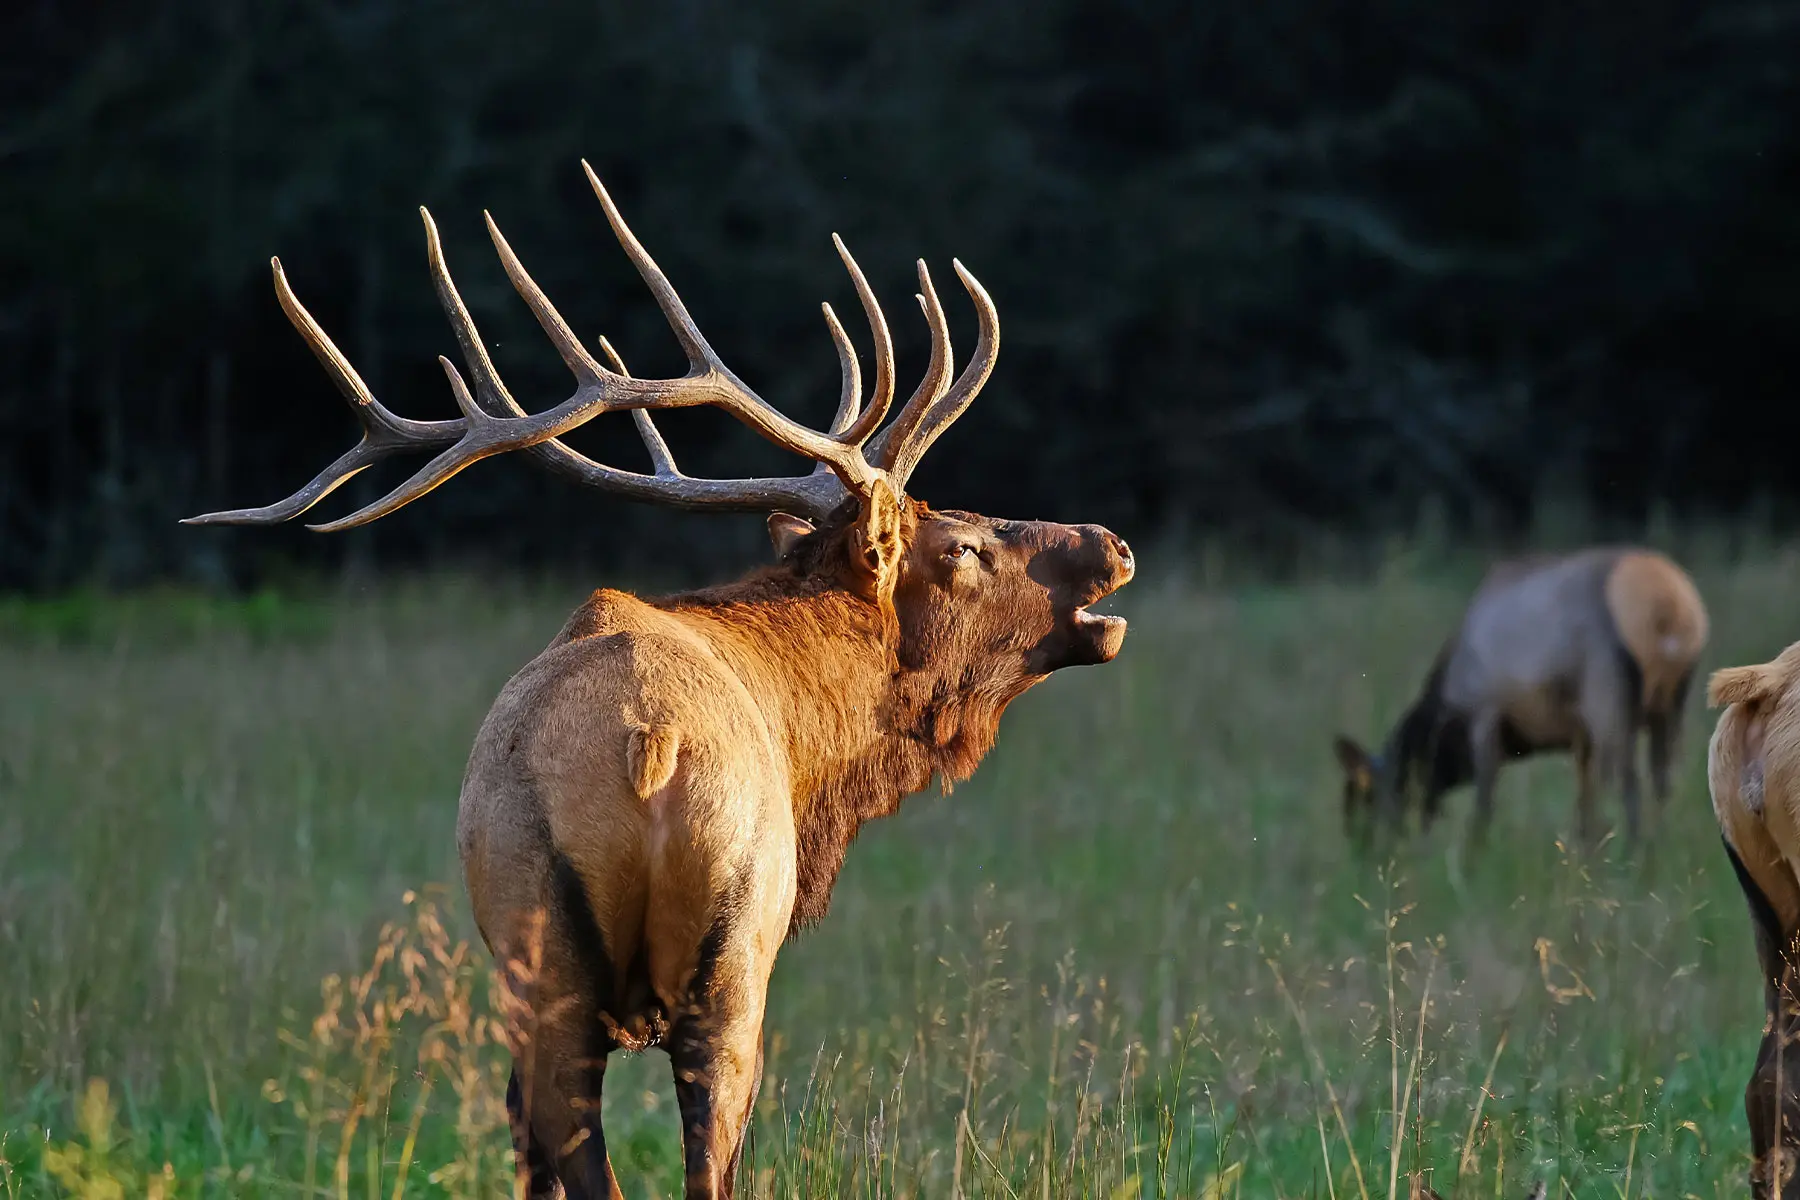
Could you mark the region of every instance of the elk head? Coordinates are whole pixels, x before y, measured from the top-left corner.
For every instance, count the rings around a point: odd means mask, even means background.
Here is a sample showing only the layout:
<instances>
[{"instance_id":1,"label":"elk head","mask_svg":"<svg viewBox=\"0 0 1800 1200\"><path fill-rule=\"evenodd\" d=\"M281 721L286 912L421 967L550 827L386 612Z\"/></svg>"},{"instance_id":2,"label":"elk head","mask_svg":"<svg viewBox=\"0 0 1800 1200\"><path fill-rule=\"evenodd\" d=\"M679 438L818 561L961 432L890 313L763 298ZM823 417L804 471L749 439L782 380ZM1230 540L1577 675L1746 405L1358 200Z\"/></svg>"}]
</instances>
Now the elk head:
<instances>
[{"instance_id":1,"label":"elk head","mask_svg":"<svg viewBox=\"0 0 1800 1200\"><path fill-rule=\"evenodd\" d=\"M1109 662L1121 648L1127 626L1123 617L1090 611L1133 577L1136 562L1128 543L1102 526L1002 520L962 511L937 511L914 499L894 504L893 569L880 598L892 604L898 710L904 721L929 719L920 739L944 752L939 763L950 781L966 777L992 743L999 715L1009 701L1058 668ZM829 576L834 570L856 580L868 544L866 506L848 502L818 527L785 513L770 518L772 536L783 563L802 576ZM954 693L960 703L941 702Z\"/></svg>"},{"instance_id":2,"label":"elk head","mask_svg":"<svg viewBox=\"0 0 1800 1200\"><path fill-rule=\"evenodd\" d=\"M1342 789L1342 813L1346 834L1359 841L1366 841L1378 810L1378 787L1392 788L1395 783L1387 778L1387 766L1381 753L1371 753L1353 739L1343 735L1334 737L1334 754L1344 774Z\"/></svg>"},{"instance_id":3,"label":"elk head","mask_svg":"<svg viewBox=\"0 0 1800 1200\"><path fill-rule=\"evenodd\" d=\"M1373 832L1396 833L1404 823L1407 809L1416 803L1423 785L1423 820L1428 827L1437 814L1438 798L1445 788L1470 777L1473 771L1466 734L1459 724L1446 715L1439 693L1439 671L1435 669L1424 691L1404 713L1379 750L1372 752L1342 734L1334 738L1334 753L1344 774L1342 800L1345 829L1353 839L1366 844Z\"/></svg>"},{"instance_id":4,"label":"elk head","mask_svg":"<svg viewBox=\"0 0 1800 1200\"><path fill-rule=\"evenodd\" d=\"M446 358L439 358L462 418L427 422L400 418L385 408L294 295L277 260L271 260L278 297L287 315L350 403L363 427L363 439L296 493L270 506L189 517L192 524L270 524L298 516L364 467L399 452L438 450L433 459L388 495L343 518L310 527L327 533L369 523L411 502L481 459L515 449L578 483L690 510L768 511L770 535L784 564L795 573L865 599L880 612L898 665L914 690L951 687L980 694L995 717L1008 699L1059 667L1109 661L1126 633L1124 618L1093 613L1089 608L1131 579L1136 565L1126 542L1101 527L1003 521L963 512L934 510L905 494L906 484L925 452L970 405L992 370L1000 339L996 309L987 293L959 261L953 266L975 306L980 334L970 361L953 380L948 323L923 260L917 264L920 303L932 340L926 375L892 421L882 428L894 395L894 359L888 325L866 279L841 239L833 238L869 321L875 354L875 381L865 404L857 353L829 304L821 308L841 364L841 392L835 418L823 432L798 424L768 404L730 371L705 339L667 278L630 231L602 184L584 161L587 177L619 242L653 294L689 361L686 375L664 379L634 379L606 339L598 339L605 364L588 351L523 267L490 216L487 229L509 278L576 379L575 393L556 407L528 415L499 378L447 269L435 225L423 208L429 267L470 379ZM652 420L651 410L699 405L722 409L780 447L814 461L811 474L783 478L700 479L682 473ZM653 467L648 475L601 464L569 448L559 438L600 414L630 410ZM935 731L946 744L962 737L986 750L977 723L966 729Z\"/></svg>"}]
</instances>

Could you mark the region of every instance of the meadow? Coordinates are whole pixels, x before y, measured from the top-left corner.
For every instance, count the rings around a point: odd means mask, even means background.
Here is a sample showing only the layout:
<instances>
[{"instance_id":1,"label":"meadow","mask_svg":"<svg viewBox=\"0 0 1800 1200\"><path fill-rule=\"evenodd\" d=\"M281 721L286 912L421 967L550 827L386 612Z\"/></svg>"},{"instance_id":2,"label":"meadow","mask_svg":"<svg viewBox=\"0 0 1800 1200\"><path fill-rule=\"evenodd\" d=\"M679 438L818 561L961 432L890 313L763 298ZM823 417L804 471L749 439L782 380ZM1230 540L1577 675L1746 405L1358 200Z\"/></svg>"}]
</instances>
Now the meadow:
<instances>
[{"instance_id":1,"label":"meadow","mask_svg":"<svg viewBox=\"0 0 1800 1200\"><path fill-rule=\"evenodd\" d=\"M1478 572L1475 558L1397 548L1371 570L1278 585L1154 552L1118 605L1134 626L1117 663L1063 673L1012 708L992 758L950 796L928 791L858 838L824 924L783 951L770 998L769 1063L746 1174L754 1196L1105 1197L1394 1197L1420 1176L1445 1196L1520 1197L1539 1179L1554 1197L1740 1196L1749 1158L1740 1098L1762 1023L1748 917L1713 826L1703 774L1710 719L1694 697L1673 798L1639 853L1611 841L1590 859L1573 849L1570 764L1554 757L1508 768L1488 853L1471 861L1459 840L1470 796L1452 795L1448 821L1383 864L1354 853L1340 830L1332 733L1376 738L1410 696ZM511 1185L484 953L465 914L452 834L460 774L475 727L500 684L553 635L585 586L444 576L216 599L181 592L0 602L0 1196L506 1196ZM1794 637L1800 553L1697 536L1683 545L1715 620L1705 667L1769 658ZM607 1073L607 1137L628 1197L679 1195L677 1128L665 1057L654 1051Z\"/></svg>"}]
</instances>

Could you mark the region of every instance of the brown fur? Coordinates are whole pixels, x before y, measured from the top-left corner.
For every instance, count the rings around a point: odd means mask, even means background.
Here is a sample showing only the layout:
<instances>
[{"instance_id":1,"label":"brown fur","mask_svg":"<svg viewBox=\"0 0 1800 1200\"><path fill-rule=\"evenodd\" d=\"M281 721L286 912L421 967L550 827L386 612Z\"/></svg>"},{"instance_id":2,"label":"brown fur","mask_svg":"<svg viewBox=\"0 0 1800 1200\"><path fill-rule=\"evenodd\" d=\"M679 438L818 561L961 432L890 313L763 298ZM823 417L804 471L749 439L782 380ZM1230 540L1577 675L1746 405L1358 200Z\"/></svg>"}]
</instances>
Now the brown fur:
<instances>
[{"instance_id":1,"label":"brown fur","mask_svg":"<svg viewBox=\"0 0 1800 1200\"><path fill-rule=\"evenodd\" d=\"M607 1051L662 1039L673 1059L689 1146L689 1195L728 1195L761 1063L760 1032L768 977L781 942L826 913L834 881L858 829L931 781L965 779L992 745L1005 706L1060 666L1106 661L1118 650L1124 623L1087 617L1082 609L1128 580L1134 567L1125 544L1101 528L1003 522L896 499L884 488L868 503L848 502L815 531L791 518L770 523L781 562L735 583L655 600L598 590L573 614L558 637L501 692L477 739L464 784L458 836L477 924L502 963L536 962L518 975L530 1026L516 1064L526 1163L549 1163L570 1196L610 1195L613 1182L594 1105Z\"/></svg>"},{"instance_id":2,"label":"brown fur","mask_svg":"<svg viewBox=\"0 0 1800 1200\"><path fill-rule=\"evenodd\" d=\"M1767 1016L1762 1049L1746 1091L1745 1103L1752 1136L1752 1194L1758 1197L1800 1197L1796 1150L1800 1145L1800 1057L1793 1048L1800 1021L1795 991L1796 940L1800 927L1800 737L1800 643L1793 644L1770 663L1717 670L1709 680L1708 703L1724 706L1709 747L1708 776L1713 804L1724 841L1751 910L1764 983Z\"/></svg>"},{"instance_id":3,"label":"brown fur","mask_svg":"<svg viewBox=\"0 0 1800 1200\"><path fill-rule=\"evenodd\" d=\"M275 271L281 306L357 412L366 437L300 491L270 506L205 514L191 523L270 524L294 518L368 464L402 449L433 449L435 458L387 496L317 530L358 527L410 503L477 459L513 448L597 488L688 508L764 511L781 565L734 584L651 601L608 589L594 593L545 650L508 682L483 722L465 772L456 829L476 924L501 967L515 1063L506 1098L522 1184L529 1197L618 1197L599 1114L608 1053L662 1043L669 1051L681 1116L688 1200L730 1196L762 1067L761 1023L774 956L786 937L822 913L856 829L932 779L963 779L990 747L1006 704L1059 667L1107 662L1119 651L1126 625L1085 611L1132 577L1130 549L1107 530L934 512L903 495L920 458L974 399L994 368L999 316L985 289L957 263L980 327L975 352L952 380L949 327L921 261L918 278L934 350L926 378L885 427L895 379L885 320L849 250L837 243L877 339L877 380L864 406L855 349L826 306L844 384L830 431L807 429L773 409L724 366L588 168L607 219L686 351L687 371L675 379L635 380L603 338L610 370L589 354L488 222L507 274L579 382L574 403L528 415L505 390L444 265L434 223L424 215L434 279L475 385L442 359L463 416L458 422L406 422L385 410ZM812 473L775 479L695 479L678 471L647 410L703 405L726 411L781 448L813 461ZM558 439L576 423L631 407L655 474L620 473L577 454Z\"/></svg>"}]
</instances>

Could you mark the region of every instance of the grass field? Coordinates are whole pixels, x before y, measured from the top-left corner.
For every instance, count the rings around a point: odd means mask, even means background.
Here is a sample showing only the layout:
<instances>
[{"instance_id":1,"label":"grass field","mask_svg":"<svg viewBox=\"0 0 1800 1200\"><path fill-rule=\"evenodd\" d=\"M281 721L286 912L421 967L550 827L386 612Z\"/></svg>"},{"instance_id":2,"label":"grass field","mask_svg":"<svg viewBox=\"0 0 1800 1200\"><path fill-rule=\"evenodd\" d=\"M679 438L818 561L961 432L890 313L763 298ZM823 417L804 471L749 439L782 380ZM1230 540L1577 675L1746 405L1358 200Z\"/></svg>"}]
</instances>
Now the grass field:
<instances>
[{"instance_id":1,"label":"grass field","mask_svg":"<svg viewBox=\"0 0 1800 1200\"><path fill-rule=\"evenodd\" d=\"M1509 768L1488 855L1466 863L1457 847L1468 794L1452 797L1450 822L1386 870L1351 853L1339 832L1331 733L1377 734L1410 695L1473 579L1469 566L1426 569L1399 554L1373 579L1284 587L1199 582L1149 570L1121 599L1134 628L1118 663L1064 674L1018 703L976 779L863 831L823 926L783 952L771 997L769 1070L748 1171L756 1195L1389 1197L1422 1171L1445 1196L1519 1197L1540 1178L1555 1197L1741 1195L1748 1154L1740 1098L1762 1021L1747 915L1719 846L1703 784L1708 717L1694 705L1674 798L1648 855L1572 855L1570 766L1556 758ZM176 594L0 603L0 1196L507 1195L502 1067L485 1022L485 960L465 915L452 838L456 792L472 732L501 682L552 636L582 588L428 579L363 591L215 602ZM1714 549L1695 563L1716 627L1706 665L1767 659L1794 637L1800 556ZM677 1194L680 1169L667 1061L655 1052L608 1073L608 1138L629 1196Z\"/></svg>"}]
</instances>

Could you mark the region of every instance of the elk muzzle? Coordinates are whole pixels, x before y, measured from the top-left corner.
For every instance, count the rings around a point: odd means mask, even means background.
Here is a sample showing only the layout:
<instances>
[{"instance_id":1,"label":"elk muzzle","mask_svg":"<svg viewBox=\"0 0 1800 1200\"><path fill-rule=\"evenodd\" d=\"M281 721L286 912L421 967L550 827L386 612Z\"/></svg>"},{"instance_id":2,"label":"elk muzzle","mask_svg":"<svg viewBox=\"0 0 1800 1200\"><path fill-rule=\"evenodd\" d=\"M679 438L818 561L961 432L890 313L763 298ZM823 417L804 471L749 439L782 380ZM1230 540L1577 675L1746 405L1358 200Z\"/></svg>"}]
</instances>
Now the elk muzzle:
<instances>
[{"instance_id":1,"label":"elk muzzle","mask_svg":"<svg viewBox=\"0 0 1800 1200\"><path fill-rule=\"evenodd\" d=\"M1032 573L1042 579L1053 580L1052 593L1066 598L1066 610L1061 603L1057 628L1044 646L1046 669L1110 662L1119 652L1127 631L1127 621L1120 615L1093 612L1090 607L1107 598L1131 580L1135 573L1135 556L1126 541L1100 525L1062 526L1066 533L1038 556Z\"/></svg>"}]
</instances>

